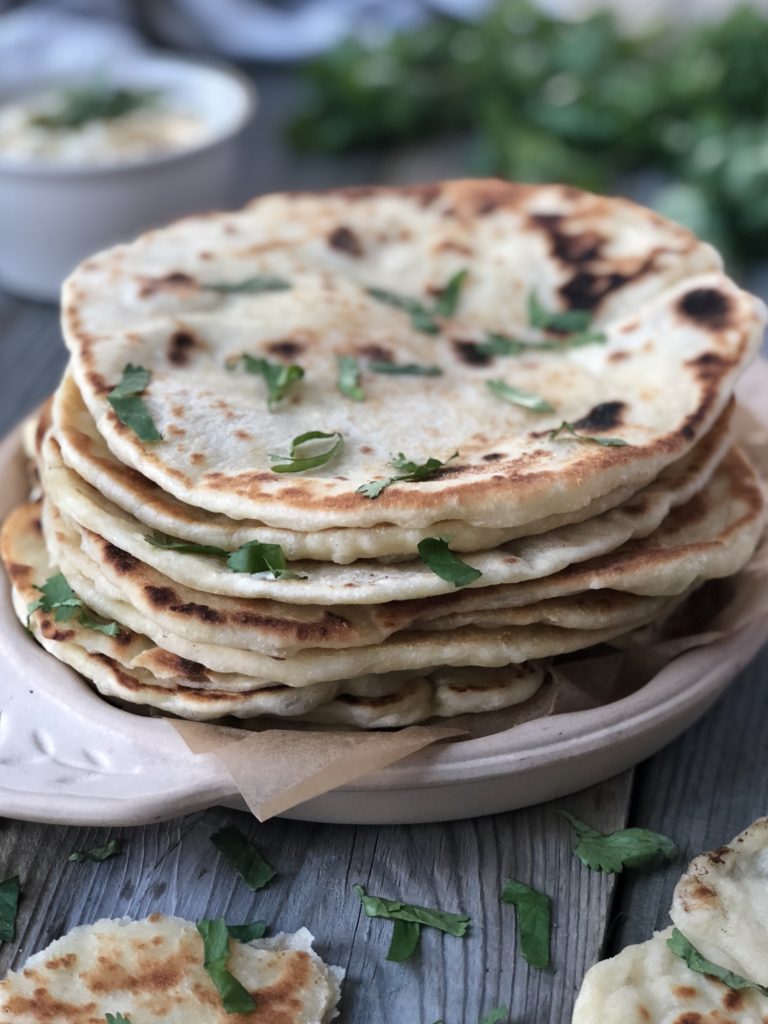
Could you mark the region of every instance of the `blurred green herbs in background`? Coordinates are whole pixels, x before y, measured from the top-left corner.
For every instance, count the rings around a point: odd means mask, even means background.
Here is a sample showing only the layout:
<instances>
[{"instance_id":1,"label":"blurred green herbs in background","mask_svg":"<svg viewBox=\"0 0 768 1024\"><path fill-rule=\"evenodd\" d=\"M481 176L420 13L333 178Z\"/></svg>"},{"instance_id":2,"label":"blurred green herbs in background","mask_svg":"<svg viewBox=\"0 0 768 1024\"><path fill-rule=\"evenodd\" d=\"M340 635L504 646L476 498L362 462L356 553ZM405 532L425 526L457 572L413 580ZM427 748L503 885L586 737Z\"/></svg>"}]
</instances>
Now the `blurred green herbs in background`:
<instances>
[{"instance_id":1,"label":"blurred green herbs in background","mask_svg":"<svg viewBox=\"0 0 768 1024\"><path fill-rule=\"evenodd\" d=\"M312 96L305 111L290 126L290 139L298 149L335 153L466 133L472 138L467 172L497 174L519 181L563 181L601 192L626 191L633 174L643 171L659 182L646 199L662 212L685 223L741 264L768 256L768 21L750 7L739 8L719 22L690 26L667 26L640 37L623 37L611 13L599 13L578 22L559 21L518 0L501 3L476 24L443 19L371 46L352 40L307 67Z\"/></svg>"}]
</instances>

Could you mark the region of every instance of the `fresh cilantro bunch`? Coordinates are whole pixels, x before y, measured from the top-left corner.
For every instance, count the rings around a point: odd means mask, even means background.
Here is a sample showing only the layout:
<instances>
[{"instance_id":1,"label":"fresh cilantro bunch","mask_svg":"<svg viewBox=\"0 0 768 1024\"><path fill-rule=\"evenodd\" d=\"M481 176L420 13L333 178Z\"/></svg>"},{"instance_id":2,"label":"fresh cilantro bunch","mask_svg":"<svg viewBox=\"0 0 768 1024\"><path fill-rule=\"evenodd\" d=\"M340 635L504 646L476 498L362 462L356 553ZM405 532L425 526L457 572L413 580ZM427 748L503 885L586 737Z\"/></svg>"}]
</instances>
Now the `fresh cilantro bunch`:
<instances>
[{"instance_id":1,"label":"fresh cilantro bunch","mask_svg":"<svg viewBox=\"0 0 768 1024\"><path fill-rule=\"evenodd\" d=\"M721 19L697 26L661 26L640 36L624 37L612 13L602 11L577 21L563 21L537 10L528 0L501 0L475 23L445 17L378 42L349 41L309 65L310 100L290 128L290 138L298 149L335 153L464 133L474 140L468 170L526 181L562 181L598 191L616 192L639 167L657 172L664 183L651 198L653 205L745 262L768 253L768 163L763 156L768 103L768 20L744 4Z\"/></svg>"}]
</instances>

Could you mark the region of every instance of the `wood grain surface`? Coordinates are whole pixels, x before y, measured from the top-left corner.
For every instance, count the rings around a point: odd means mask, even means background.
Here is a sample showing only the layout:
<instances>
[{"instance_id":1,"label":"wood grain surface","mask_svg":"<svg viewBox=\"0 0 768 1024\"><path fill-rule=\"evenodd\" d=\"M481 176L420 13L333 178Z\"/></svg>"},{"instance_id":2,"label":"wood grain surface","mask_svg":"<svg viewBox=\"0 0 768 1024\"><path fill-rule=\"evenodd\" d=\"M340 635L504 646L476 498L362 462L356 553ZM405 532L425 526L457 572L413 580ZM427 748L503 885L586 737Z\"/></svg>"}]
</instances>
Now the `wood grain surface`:
<instances>
[{"instance_id":1,"label":"wood grain surface","mask_svg":"<svg viewBox=\"0 0 768 1024\"><path fill-rule=\"evenodd\" d=\"M275 931L310 927L323 958L348 970L342 1021L353 1022L475 1022L491 1007L504 1003L513 1009L511 1020L555 1024L568 1020L576 988L586 968L598 957L616 878L589 871L571 854L570 829L549 804L524 811L459 823L385 828L317 825L276 820L260 825L246 814L216 809L155 826L118 830L66 828L6 822L0 833L0 875L19 871L24 894L18 922L18 943L0 948L0 969L20 965L28 955L76 925L106 917L141 917L157 910L192 919L223 915L233 924L261 918ZM403 966L385 961L392 924L365 917L351 887L358 882L370 893L469 914L473 924L464 940L424 928L418 954ZM511 876L553 895L552 970L534 971L517 955L513 907L500 903L501 882ZM228 822L236 823L280 874L266 889L254 894L219 857L209 835ZM631 777L626 774L558 804L607 830L621 827L626 819ZM124 853L102 863L68 863L70 852L100 844L113 837L123 839Z\"/></svg>"},{"instance_id":2,"label":"wood grain surface","mask_svg":"<svg viewBox=\"0 0 768 1024\"><path fill-rule=\"evenodd\" d=\"M277 821L260 825L247 815L217 809L145 828L96 830L0 821L0 878L19 872L23 887L17 941L0 946L0 970L4 971L74 926L109 916L141 917L156 909L190 918L223 914L231 923L264 918L274 931L310 927L323 957L348 969L341 1020L347 1024L474 1024L494 1006L507 1004L512 1024L567 1024L582 974L599 956L645 938L665 922L672 888L684 861L657 872L609 876L588 871L571 853L569 829L549 805L493 817L450 824L384 828L318 825ZM735 682L725 697L694 730L639 768L559 803L606 832L629 823L655 828L677 838L686 856L723 843L768 809L768 662L765 651ZM236 199L275 188L318 187L375 180L421 180L462 172L461 144L339 161L311 159L288 152L281 143L281 124L301 95L301 86L290 72L258 72L256 79L261 92L261 111L246 141ZM55 308L22 302L0 293L0 432L4 432L54 388L65 361ZM358 881L372 893L469 913L473 925L463 941L425 928L419 953L404 966L385 961L391 924L365 918L351 887ZM513 909L499 902L500 887L509 876L533 885L553 895L552 969L531 970L517 953ZM218 856L208 837L231 820L250 836L281 875L265 890L254 894ZM125 841L122 855L102 863L68 864L71 851L100 844L113 835Z\"/></svg>"}]
</instances>

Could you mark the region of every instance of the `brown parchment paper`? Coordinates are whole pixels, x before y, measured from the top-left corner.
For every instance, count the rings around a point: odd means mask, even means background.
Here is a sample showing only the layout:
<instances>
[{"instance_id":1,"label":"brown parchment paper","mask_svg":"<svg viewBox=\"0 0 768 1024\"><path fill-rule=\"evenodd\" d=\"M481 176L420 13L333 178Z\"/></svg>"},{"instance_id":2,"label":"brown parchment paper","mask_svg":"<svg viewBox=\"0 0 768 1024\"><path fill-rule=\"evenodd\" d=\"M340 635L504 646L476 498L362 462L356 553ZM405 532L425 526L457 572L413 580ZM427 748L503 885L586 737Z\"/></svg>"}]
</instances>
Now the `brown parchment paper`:
<instances>
[{"instance_id":1,"label":"brown parchment paper","mask_svg":"<svg viewBox=\"0 0 768 1024\"><path fill-rule=\"evenodd\" d=\"M487 736L537 718L596 708L631 695L665 667L670 683L685 682L688 671L683 661L675 674L675 658L694 648L707 646L759 620L765 624L765 637L768 641L768 543L765 538L748 565L732 580L707 585L687 602L684 610L660 627L650 626L602 648L554 660L546 684L528 701L506 710L459 716L442 724L414 726L401 729L361 732L312 726L260 724L248 729L167 719L194 755L213 755L226 767L248 808L262 822L314 797L364 777L438 742ZM740 403L735 420L735 439L745 448L768 486L768 363L760 359L740 384L738 394Z\"/></svg>"},{"instance_id":2,"label":"brown parchment paper","mask_svg":"<svg viewBox=\"0 0 768 1024\"><path fill-rule=\"evenodd\" d=\"M411 726L400 730L360 732L334 730L273 728L251 732L235 728L174 720L172 725L194 754L214 754L226 767L249 809L262 822L316 796L379 770L436 742L461 736L464 731L452 726Z\"/></svg>"}]
</instances>

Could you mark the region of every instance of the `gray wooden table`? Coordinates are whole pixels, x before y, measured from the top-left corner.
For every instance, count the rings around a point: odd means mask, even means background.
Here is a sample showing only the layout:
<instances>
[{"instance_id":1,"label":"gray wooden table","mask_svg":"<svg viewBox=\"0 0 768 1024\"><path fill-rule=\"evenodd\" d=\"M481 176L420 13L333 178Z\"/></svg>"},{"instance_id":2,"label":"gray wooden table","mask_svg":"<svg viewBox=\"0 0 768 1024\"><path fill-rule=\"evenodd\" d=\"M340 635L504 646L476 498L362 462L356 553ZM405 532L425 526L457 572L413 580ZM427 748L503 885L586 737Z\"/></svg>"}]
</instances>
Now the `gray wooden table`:
<instances>
[{"instance_id":1,"label":"gray wooden table","mask_svg":"<svg viewBox=\"0 0 768 1024\"><path fill-rule=\"evenodd\" d=\"M0 822L0 878L19 872L23 888L16 943L0 945L0 971L21 964L27 956L76 925L111 916L141 917L155 910L191 918L222 915L235 922L261 918L282 931L308 925L324 958L348 969L341 1021L356 1024L475 1024L491 1007L507 1003L513 1024L567 1024L583 971L601 956L646 937L663 924L681 863L647 874L608 877L588 871L572 856L567 826L548 805L480 820L413 827L340 827L274 821L261 825L247 815L216 809L153 826L104 830L45 826L7 820ZM723 843L768 809L768 654L762 653L699 725L644 765L560 803L604 831L637 824L662 831L677 839L685 856ZM261 72L262 108L245 147L238 199L270 189L449 176L461 170L461 147L337 161L310 159L287 152L280 142L279 125L299 97L299 84L287 73ZM0 295L0 432L4 432L54 388L65 360L55 310ZM363 917L350 887L358 881L374 893L469 913L474 923L465 941L426 930L418 955L404 966L385 962L390 925ZM530 970L516 953L513 910L498 901L501 881L515 877L554 895L553 968L543 971ZM253 839L281 875L268 889L254 895L217 857L208 836L231 820ZM114 835L124 839L124 854L101 864L68 864L70 851L102 843Z\"/></svg>"}]
</instances>

